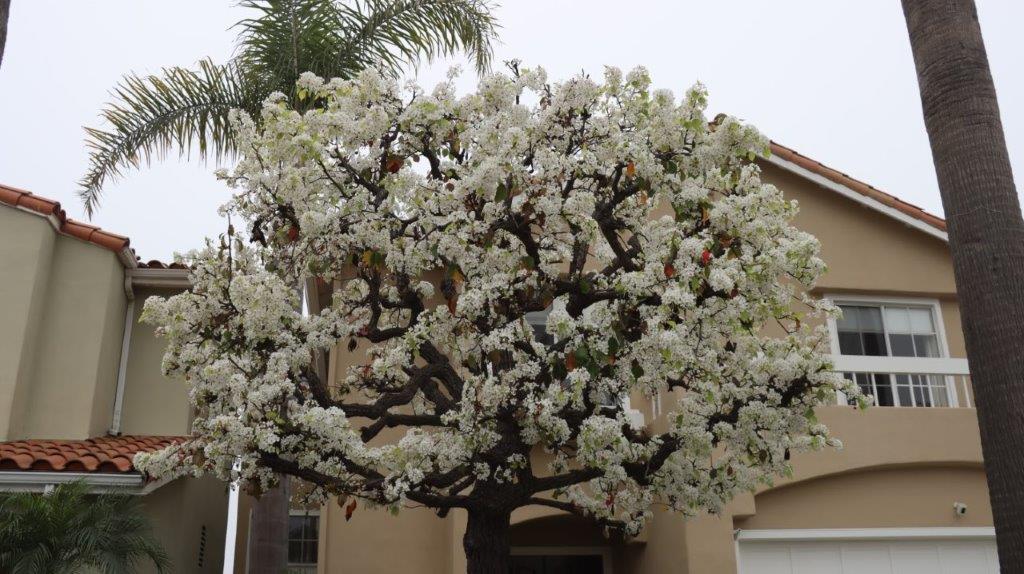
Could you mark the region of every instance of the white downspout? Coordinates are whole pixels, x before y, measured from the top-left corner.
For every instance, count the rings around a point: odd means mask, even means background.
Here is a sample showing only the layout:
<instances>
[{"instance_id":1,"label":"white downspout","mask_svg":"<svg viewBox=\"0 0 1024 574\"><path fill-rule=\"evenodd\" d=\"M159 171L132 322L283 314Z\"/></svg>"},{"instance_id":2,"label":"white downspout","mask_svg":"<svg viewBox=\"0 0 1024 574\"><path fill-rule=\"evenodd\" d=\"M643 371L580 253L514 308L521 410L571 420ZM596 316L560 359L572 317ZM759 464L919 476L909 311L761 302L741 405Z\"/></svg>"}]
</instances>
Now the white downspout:
<instances>
[{"instance_id":1,"label":"white downspout","mask_svg":"<svg viewBox=\"0 0 1024 574\"><path fill-rule=\"evenodd\" d=\"M135 300L130 277L126 277L126 293L128 297L128 305L126 310L116 388L114 405L111 425L108 434L116 436L121 435L121 428L123 405L127 366L134 319L134 310Z\"/></svg>"}]
</instances>

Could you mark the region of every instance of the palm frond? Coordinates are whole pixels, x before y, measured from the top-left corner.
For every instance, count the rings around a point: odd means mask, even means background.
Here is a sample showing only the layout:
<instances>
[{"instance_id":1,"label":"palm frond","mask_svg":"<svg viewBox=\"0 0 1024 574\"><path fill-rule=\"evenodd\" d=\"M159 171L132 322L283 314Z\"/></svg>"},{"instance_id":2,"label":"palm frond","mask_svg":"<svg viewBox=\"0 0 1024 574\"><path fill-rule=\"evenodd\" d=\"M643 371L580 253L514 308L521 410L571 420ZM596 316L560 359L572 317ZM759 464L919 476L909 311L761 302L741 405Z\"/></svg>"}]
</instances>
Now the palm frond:
<instances>
[{"instance_id":1,"label":"palm frond","mask_svg":"<svg viewBox=\"0 0 1024 574\"><path fill-rule=\"evenodd\" d=\"M153 536L146 516L137 497L125 494L90 495L86 483L80 481L61 485L49 494L25 493L0 494L0 571L22 574L92 571L114 574L135 572L145 562L151 562L161 574L171 568L168 556Z\"/></svg>"},{"instance_id":2,"label":"palm frond","mask_svg":"<svg viewBox=\"0 0 1024 574\"><path fill-rule=\"evenodd\" d=\"M346 69L342 52L345 46L344 38L340 34L342 27L339 8L333 0L245 0L239 5L256 11L259 15L237 22L236 27L240 28L235 62L239 68L262 77L274 78L274 89L287 93L293 89L295 81L302 72L311 71L322 77L349 76L351 72Z\"/></svg>"},{"instance_id":3,"label":"palm frond","mask_svg":"<svg viewBox=\"0 0 1024 574\"><path fill-rule=\"evenodd\" d=\"M430 60L464 51L473 58L478 71L487 71L493 52L492 42L496 39L498 25L486 0L361 0L350 6L339 6L348 42L348 53L359 59L358 69L380 62L394 73L398 72L403 64L416 64L422 55Z\"/></svg>"},{"instance_id":4,"label":"palm frond","mask_svg":"<svg viewBox=\"0 0 1024 574\"><path fill-rule=\"evenodd\" d=\"M110 126L109 130L88 127L86 144L90 149L90 168L80 182L79 194L90 217L97 207L102 187L108 178L118 177L126 167L137 168L143 161L148 164L154 156L162 157L172 149L185 156L195 145L201 159L211 155L218 159L234 152L235 148L228 119L229 110L239 108L252 112L258 110L262 98L267 94L253 77L242 78L234 65L218 65L203 59L196 70L177 67L164 69L161 74L143 77L136 75L125 76L114 92L115 99L101 112L101 116Z\"/></svg>"},{"instance_id":5,"label":"palm frond","mask_svg":"<svg viewBox=\"0 0 1024 574\"><path fill-rule=\"evenodd\" d=\"M174 151L186 156L194 146L202 159L212 155L218 159L236 152L227 113L234 108L246 110L258 121L261 101L273 91L293 94L299 74L308 70L324 78L350 78L366 67L377 66L397 76L403 65L464 52L471 56L480 72L488 68L498 27L488 0L354 0L351 4L332 0L241 0L240 5L256 11L256 16L238 22L240 30L236 54L228 65L217 65L208 60L201 61L197 70L175 67L153 76L126 75L113 93L114 99L100 113L110 128L86 128L90 160L89 170L79 183L79 195L90 218L96 210L104 183L130 169Z\"/></svg>"}]
</instances>

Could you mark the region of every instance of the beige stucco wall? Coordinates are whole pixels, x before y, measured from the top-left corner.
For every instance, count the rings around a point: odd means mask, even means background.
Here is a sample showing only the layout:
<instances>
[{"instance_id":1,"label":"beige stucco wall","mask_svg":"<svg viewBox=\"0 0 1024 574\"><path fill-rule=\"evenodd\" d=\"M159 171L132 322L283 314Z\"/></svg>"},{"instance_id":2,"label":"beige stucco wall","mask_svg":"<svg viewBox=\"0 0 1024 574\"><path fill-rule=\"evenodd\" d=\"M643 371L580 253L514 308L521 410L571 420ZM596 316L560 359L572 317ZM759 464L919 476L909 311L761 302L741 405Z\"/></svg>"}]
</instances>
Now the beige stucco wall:
<instances>
[{"instance_id":1,"label":"beige stucco wall","mask_svg":"<svg viewBox=\"0 0 1024 574\"><path fill-rule=\"evenodd\" d=\"M145 300L152 296L167 297L177 292L168 290L136 289L133 310L133 322L125 380L125 388L123 400L122 434L179 435L188 434L190 419L190 407L188 399L188 386L184 381L163 377L160 366L166 347L166 341L156 337L154 327L139 321Z\"/></svg>"},{"instance_id":2,"label":"beige stucco wall","mask_svg":"<svg viewBox=\"0 0 1024 574\"><path fill-rule=\"evenodd\" d=\"M5 247L1 253L6 297L0 312L11 321L3 320L4 360L0 369L5 373L0 385L0 406L6 407L1 414L6 439L31 438L78 439L105 433L110 422L126 304L123 267L112 251L67 236L55 234L46 219L0 205L0 230Z\"/></svg>"},{"instance_id":3,"label":"beige stucco wall","mask_svg":"<svg viewBox=\"0 0 1024 574\"><path fill-rule=\"evenodd\" d=\"M213 478L192 478L180 479L157 489L143 499L143 506L153 525L154 533L171 559L174 573L218 574L222 572L227 504L227 489L225 484ZM139 571L148 574L156 570L150 568ZM205 544L201 541L205 526ZM201 545L203 560L200 567Z\"/></svg>"},{"instance_id":4,"label":"beige stucco wall","mask_svg":"<svg viewBox=\"0 0 1024 574\"><path fill-rule=\"evenodd\" d=\"M799 201L800 211L794 223L797 227L816 236L822 244L822 256L830 269L819 282L820 288L877 293L898 293L906 295L926 295L951 296L955 294L955 286L948 248L944 242L876 211L814 184L771 164L764 164L763 179L783 189L786 197Z\"/></svg>"},{"instance_id":5,"label":"beige stucco wall","mask_svg":"<svg viewBox=\"0 0 1024 574\"><path fill-rule=\"evenodd\" d=\"M24 415L33 380L36 354L43 325L42 318L46 303L46 287L51 273L51 262L55 241L55 236L49 223L42 218L29 216L11 208L0 206L0 441L20 437L24 426Z\"/></svg>"},{"instance_id":6,"label":"beige stucco wall","mask_svg":"<svg viewBox=\"0 0 1024 574\"><path fill-rule=\"evenodd\" d=\"M737 528L859 528L905 526L991 526L991 513L984 477L978 428L974 408L871 408L864 412L839 406L818 409L818 416L844 444L843 450L795 454L793 479L778 479L774 485L761 488L755 496L743 495L726 507L721 516L703 516L687 520L659 509L647 530L649 543L625 572L650 573L664 572L665 565L682 561L688 574L728 574L736 571L733 531ZM969 519L956 519L952 505L955 500L969 505ZM656 542L668 538L676 544Z\"/></svg>"},{"instance_id":7,"label":"beige stucco wall","mask_svg":"<svg viewBox=\"0 0 1024 574\"><path fill-rule=\"evenodd\" d=\"M81 439L106 434L111 425L128 299L125 289L125 271L116 254L104 248L56 232L46 218L0 205L0 368L0 440L31 438ZM145 299L153 295L173 295L173 290L137 289L135 295L122 416L122 434L180 435L188 432L189 410L186 385L162 376L159 368L166 343L156 338L152 327L138 322Z\"/></svg>"},{"instance_id":8,"label":"beige stucco wall","mask_svg":"<svg viewBox=\"0 0 1024 574\"><path fill-rule=\"evenodd\" d=\"M992 518L984 469L979 465L946 466L942 465L922 466L908 464L891 467L832 475L762 493L756 497L757 514L736 521L736 527L744 529L800 528L942 527L991 526ZM957 502L967 504L968 513L958 517L952 506Z\"/></svg>"},{"instance_id":9,"label":"beige stucco wall","mask_svg":"<svg viewBox=\"0 0 1024 574\"><path fill-rule=\"evenodd\" d=\"M368 574L383 574L395 572L413 572L427 574L439 574L451 571L452 532L449 523L453 518L439 519L432 511L421 508L405 509L396 517L385 511L357 508L350 521L345 521L344 510L336 504L328 504L321 511L321 533L329 533L327 539L321 534L320 568L322 572L364 572Z\"/></svg>"}]
</instances>

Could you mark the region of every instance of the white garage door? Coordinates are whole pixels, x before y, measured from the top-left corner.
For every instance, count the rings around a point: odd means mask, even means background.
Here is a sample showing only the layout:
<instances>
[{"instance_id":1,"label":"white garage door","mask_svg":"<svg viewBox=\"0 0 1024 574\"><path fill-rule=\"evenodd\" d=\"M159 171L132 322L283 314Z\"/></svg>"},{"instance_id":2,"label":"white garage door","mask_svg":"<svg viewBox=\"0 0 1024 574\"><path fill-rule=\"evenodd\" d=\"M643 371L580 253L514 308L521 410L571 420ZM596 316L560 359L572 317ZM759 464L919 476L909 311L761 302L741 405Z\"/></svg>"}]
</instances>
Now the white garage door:
<instances>
[{"instance_id":1,"label":"white garage door","mask_svg":"<svg viewBox=\"0 0 1024 574\"><path fill-rule=\"evenodd\" d=\"M788 537L773 539L769 536L739 539L738 555L740 574L997 574L999 570L994 539L977 537L967 538L945 537L932 539L876 538L867 533L873 539L832 539L798 540Z\"/></svg>"}]
</instances>

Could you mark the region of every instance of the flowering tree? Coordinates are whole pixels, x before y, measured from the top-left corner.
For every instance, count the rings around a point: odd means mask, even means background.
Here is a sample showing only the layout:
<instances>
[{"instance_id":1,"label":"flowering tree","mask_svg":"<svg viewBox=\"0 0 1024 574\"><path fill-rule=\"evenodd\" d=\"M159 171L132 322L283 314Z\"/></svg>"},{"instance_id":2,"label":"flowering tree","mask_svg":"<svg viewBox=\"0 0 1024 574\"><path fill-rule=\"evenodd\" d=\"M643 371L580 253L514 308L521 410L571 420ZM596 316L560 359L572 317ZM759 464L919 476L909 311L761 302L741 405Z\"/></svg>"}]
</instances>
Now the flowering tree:
<instances>
[{"instance_id":1,"label":"flowering tree","mask_svg":"<svg viewBox=\"0 0 1024 574\"><path fill-rule=\"evenodd\" d=\"M428 92L398 85L370 70L347 82L303 75L297 93L301 114L279 94L266 100L260 127L243 113L234 117L243 159L225 179L238 191L224 211L246 227L191 255L193 291L146 303L145 316L170 341L163 368L190 381L197 414L192 440L136 461L150 474L211 473L260 491L280 472L313 483L316 496L356 497L397 511L405 502L469 512L464 544L470 572L499 572L506 568L509 513L525 505L551 506L635 535L656 501L686 514L719 508L735 494L786 472L791 450L835 445L811 409L840 390L856 394L818 351L824 332L805 317L829 311L805 292L824 270L815 238L789 225L798 208L761 180L753 158L768 151L759 132L728 117L709 125L704 116L706 93L698 84L678 104L669 91L652 91L646 70L607 70L603 85L583 76L549 86L542 70L526 70L513 63L509 74L487 76L476 93L457 98L451 80ZM618 397L660 394L673 399L660 435L638 427ZM318 379L310 365L311 352L336 346L365 351L365 360L329 381ZM303 316L296 287L312 276L334 284L333 302L318 314ZM544 337L534 333L524 315L549 309Z\"/></svg>"}]
</instances>

